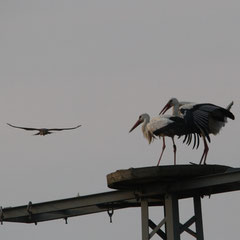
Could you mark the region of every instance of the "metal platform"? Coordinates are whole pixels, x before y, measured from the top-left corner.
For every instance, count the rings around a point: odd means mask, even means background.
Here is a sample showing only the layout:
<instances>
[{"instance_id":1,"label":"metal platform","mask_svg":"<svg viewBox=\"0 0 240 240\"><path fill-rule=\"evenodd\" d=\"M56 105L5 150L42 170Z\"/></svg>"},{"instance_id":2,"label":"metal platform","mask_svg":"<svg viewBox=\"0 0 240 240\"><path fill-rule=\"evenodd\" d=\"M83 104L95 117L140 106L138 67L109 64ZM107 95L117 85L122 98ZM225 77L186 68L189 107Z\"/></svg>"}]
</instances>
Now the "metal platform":
<instances>
[{"instance_id":1,"label":"metal platform","mask_svg":"<svg viewBox=\"0 0 240 240\"><path fill-rule=\"evenodd\" d=\"M107 175L108 186L117 190L113 191L65 199L39 203L33 203L29 202L27 205L7 208L0 208L0 222L35 223L57 219L64 219L67 223L67 218L77 216L107 211L111 218L114 210L132 207L141 207L142 215L142 240L150 239L154 234L158 234L160 238L171 240L179 240L181 233L185 231L194 237L199 240L203 240L203 236L201 206L201 197L207 195L240 190L240 169L226 166L216 165L176 165L174 166L166 166L139 168L133 168L125 170L119 170L113 173ZM193 198L194 210L195 215L182 225L179 221L178 201L184 198ZM148 209L151 206L164 206L165 217L158 225L150 220ZM188 227L195 223L195 232ZM165 231L161 229L165 226Z\"/></svg>"},{"instance_id":2,"label":"metal platform","mask_svg":"<svg viewBox=\"0 0 240 240\"><path fill-rule=\"evenodd\" d=\"M190 180L198 177L202 177L210 175L219 174L225 173L232 170L232 168L227 166L217 165L175 165L177 166L170 165L166 165L168 166L152 167L136 168L132 168L125 170L118 170L115 172L107 175L107 182L109 188L118 189L137 189L154 184L158 184L163 185L172 183L180 181Z\"/></svg>"},{"instance_id":3,"label":"metal platform","mask_svg":"<svg viewBox=\"0 0 240 240\"><path fill-rule=\"evenodd\" d=\"M107 176L108 184L109 187L119 189L126 189L134 191L136 193L141 193L141 206L142 236L142 240L148 240L156 234L163 240L180 240L181 233L186 232L194 238L198 240L204 240L202 219L201 200L202 196L237 190L240 190L240 169L235 169L227 166L215 165L178 165L176 166L169 166L142 168L123 170L119 170ZM183 198L192 198L193 202L194 214L189 220L182 224L179 219L179 200ZM163 206L164 210L164 217L159 224L155 224L149 217L149 208L152 204L152 199L159 199L159 206ZM190 228L194 223L195 227L195 232Z\"/></svg>"}]
</instances>

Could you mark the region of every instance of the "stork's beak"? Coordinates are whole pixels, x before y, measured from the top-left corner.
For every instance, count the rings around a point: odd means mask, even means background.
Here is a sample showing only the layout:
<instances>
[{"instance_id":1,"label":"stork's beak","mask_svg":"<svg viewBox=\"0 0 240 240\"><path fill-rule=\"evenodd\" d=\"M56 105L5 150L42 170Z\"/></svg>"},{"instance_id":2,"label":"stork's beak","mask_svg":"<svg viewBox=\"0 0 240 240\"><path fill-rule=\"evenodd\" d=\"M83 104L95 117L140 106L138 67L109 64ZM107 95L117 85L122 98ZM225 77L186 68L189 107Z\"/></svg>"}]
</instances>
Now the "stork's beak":
<instances>
[{"instance_id":1,"label":"stork's beak","mask_svg":"<svg viewBox=\"0 0 240 240\"><path fill-rule=\"evenodd\" d=\"M171 106L168 102L164 107L159 114L159 115L164 114L170 107L171 109Z\"/></svg>"},{"instance_id":2,"label":"stork's beak","mask_svg":"<svg viewBox=\"0 0 240 240\"><path fill-rule=\"evenodd\" d=\"M129 133L134 130L137 126L141 124L143 121L139 119L130 130Z\"/></svg>"}]
</instances>

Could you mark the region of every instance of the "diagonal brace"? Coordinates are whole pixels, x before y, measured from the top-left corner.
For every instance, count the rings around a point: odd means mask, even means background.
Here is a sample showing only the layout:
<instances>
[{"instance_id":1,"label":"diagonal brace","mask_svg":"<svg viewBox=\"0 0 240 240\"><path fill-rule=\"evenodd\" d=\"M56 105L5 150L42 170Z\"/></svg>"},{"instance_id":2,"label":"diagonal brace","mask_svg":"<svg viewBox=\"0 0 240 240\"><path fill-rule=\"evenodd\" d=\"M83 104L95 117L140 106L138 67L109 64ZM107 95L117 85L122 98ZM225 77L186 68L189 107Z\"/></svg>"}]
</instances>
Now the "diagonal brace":
<instances>
[{"instance_id":1,"label":"diagonal brace","mask_svg":"<svg viewBox=\"0 0 240 240\"><path fill-rule=\"evenodd\" d=\"M150 233L149 238L150 239L157 233L163 240L167 240L166 235L160 228L166 223L166 219L165 218L157 225L151 220L149 218L149 227L153 229L154 230Z\"/></svg>"},{"instance_id":2,"label":"diagonal brace","mask_svg":"<svg viewBox=\"0 0 240 240\"><path fill-rule=\"evenodd\" d=\"M185 224L181 224L180 230L180 234L184 232L185 230L186 232L188 228L189 229L190 226L194 223L196 218L195 217L196 216L191 217Z\"/></svg>"}]
</instances>

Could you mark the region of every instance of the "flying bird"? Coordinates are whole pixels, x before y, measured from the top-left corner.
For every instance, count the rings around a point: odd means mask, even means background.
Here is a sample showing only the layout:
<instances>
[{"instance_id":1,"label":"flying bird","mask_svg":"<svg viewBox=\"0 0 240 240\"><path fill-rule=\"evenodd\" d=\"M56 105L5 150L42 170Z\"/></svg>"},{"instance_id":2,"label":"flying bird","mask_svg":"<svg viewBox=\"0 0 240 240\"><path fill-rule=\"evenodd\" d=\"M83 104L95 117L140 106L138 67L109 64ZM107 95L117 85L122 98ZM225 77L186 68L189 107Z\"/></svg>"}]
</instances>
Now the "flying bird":
<instances>
[{"instance_id":1,"label":"flying bird","mask_svg":"<svg viewBox=\"0 0 240 240\"><path fill-rule=\"evenodd\" d=\"M146 113L139 115L139 118L132 128L131 128L129 132L132 132L136 127L142 123L142 128L143 136L148 140L149 144L157 137L163 137L163 144L161 153L158 161L157 166L159 165L164 151L166 146L165 143L165 136L171 137L173 143L174 161L175 166L176 164L176 145L174 140L174 136L191 135L192 133L187 131L185 122L183 118L176 116L167 115L163 115L155 117L150 120L150 116ZM199 141L200 131L198 134L197 129L194 134L194 139Z\"/></svg>"},{"instance_id":2,"label":"flying bird","mask_svg":"<svg viewBox=\"0 0 240 240\"><path fill-rule=\"evenodd\" d=\"M200 130L201 137L203 138L204 146L204 150L199 164L206 164L206 161L209 149L207 142L207 139L210 144L210 139L209 134L215 135L219 133L222 127L224 127L228 117L233 120L235 119L234 115L230 112L233 102L228 105L226 109L222 107L209 103L202 103L198 104L189 102L180 102L175 98L171 98L159 114L164 114L169 108L173 107L173 116L183 117L184 120L188 129L193 132L197 129L198 133ZM185 136L184 143L186 139Z\"/></svg>"},{"instance_id":3,"label":"flying bird","mask_svg":"<svg viewBox=\"0 0 240 240\"><path fill-rule=\"evenodd\" d=\"M65 128L48 128L50 129L46 128L37 128L21 127L17 126L7 123L10 126L16 128L23 129L29 131L38 131L35 135L39 135L43 136L54 133L51 131L56 131L71 130L75 129L80 127L82 125L75 126L77 127Z\"/></svg>"}]
</instances>

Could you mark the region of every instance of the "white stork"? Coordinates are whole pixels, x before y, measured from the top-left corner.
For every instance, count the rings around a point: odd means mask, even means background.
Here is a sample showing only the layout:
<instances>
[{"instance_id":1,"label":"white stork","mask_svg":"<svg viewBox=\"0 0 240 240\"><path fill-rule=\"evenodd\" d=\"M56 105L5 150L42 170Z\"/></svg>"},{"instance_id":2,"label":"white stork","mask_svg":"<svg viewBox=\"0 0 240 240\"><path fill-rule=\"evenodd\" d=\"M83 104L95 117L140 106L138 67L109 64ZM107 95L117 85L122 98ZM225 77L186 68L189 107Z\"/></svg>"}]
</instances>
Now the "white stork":
<instances>
[{"instance_id":1,"label":"white stork","mask_svg":"<svg viewBox=\"0 0 240 240\"><path fill-rule=\"evenodd\" d=\"M176 145L174 140L174 136L191 135L192 133L188 132L186 128L185 122L183 118L177 116L163 115L155 117L150 120L150 116L146 113L139 115L139 118L132 128L131 128L129 132L133 131L136 127L142 123L143 123L142 128L143 136L148 140L149 144L152 142L155 137L155 136L162 137L163 137L163 144L162 149L159 160L158 159L157 167L159 164L166 146L165 143L165 136L171 137L173 143L174 159L174 163L176 166ZM198 140L199 142L199 136L200 132L198 133L197 132L193 133L194 137L194 141Z\"/></svg>"},{"instance_id":2,"label":"white stork","mask_svg":"<svg viewBox=\"0 0 240 240\"><path fill-rule=\"evenodd\" d=\"M233 102L228 105L226 109L216 105L209 103L203 103L199 104L187 102L180 102L175 98L171 98L165 106L160 113L161 114L165 113L169 108L173 107L173 116L177 116L181 117L181 116L185 119L186 126L189 130L193 132L197 129L200 133L203 139L204 145L204 150L199 164L206 164L206 160L209 149L206 139L206 137L210 143L209 133L214 135L218 134L227 121L227 117L233 120L235 119L234 115L230 112ZM184 141L187 139L185 137Z\"/></svg>"},{"instance_id":3,"label":"white stork","mask_svg":"<svg viewBox=\"0 0 240 240\"><path fill-rule=\"evenodd\" d=\"M80 127L82 125L75 126L77 127L65 128L53 128L47 129L49 128L36 128L22 127L16 126L8 123L6 123L10 126L14 128L17 128L30 131L38 131L35 135L39 135L44 136L50 134L52 134L52 131L56 131L71 130L75 129Z\"/></svg>"}]
</instances>

